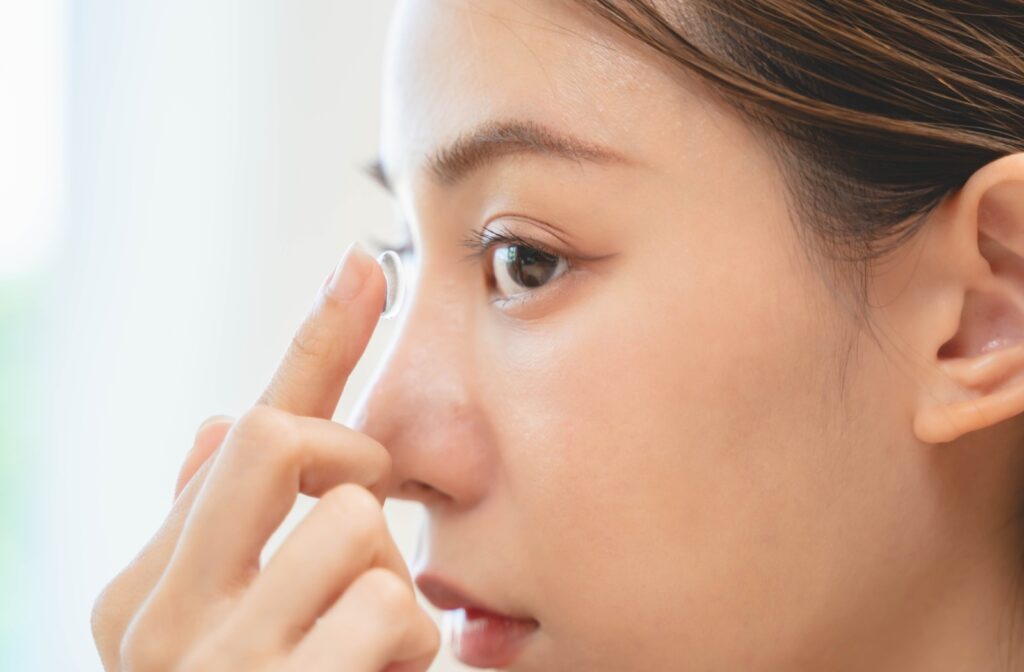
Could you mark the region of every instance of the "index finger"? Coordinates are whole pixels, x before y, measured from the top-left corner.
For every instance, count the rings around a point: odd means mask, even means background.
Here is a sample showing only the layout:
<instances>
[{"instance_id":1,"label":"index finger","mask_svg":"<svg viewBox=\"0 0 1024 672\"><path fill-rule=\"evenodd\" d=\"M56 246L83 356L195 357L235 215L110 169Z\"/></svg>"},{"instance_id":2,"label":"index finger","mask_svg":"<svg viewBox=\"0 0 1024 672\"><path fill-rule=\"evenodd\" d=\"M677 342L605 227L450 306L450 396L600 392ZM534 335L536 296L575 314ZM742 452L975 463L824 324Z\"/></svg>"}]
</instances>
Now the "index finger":
<instances>
[{"instance_id":1,"label":"index finger","mask_svg":"<svg viewBox=\"0 0 1024 672\"><path fill-rule=\"evenodd\" d=\"M386 291L384 274L376 260L357 242L353 242L346 250L337 267L323 284L310 312L296 332L270 383L256 403L275 407L297 415L332 418L349 375L363 353L382 312Z\"/></svg>"}]
</instances>

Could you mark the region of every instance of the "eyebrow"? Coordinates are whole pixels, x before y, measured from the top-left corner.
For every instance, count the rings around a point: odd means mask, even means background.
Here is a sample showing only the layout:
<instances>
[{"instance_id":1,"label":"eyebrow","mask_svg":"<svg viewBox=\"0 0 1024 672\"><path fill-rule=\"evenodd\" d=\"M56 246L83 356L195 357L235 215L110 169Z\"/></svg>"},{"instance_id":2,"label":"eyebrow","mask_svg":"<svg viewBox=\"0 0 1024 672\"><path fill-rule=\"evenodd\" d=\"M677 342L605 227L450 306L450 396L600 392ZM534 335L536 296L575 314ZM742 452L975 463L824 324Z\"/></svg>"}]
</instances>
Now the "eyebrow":
<instances>
[{"instance_id":1,"label":"eyebrow","mask_svg":"<svg viewBox=\"0 0 1024 672\"><path fill-rule=\"evenodd\" d=\"M516 154L527 154L558 157L578 162L633 164L633 160L613 149L556 131L535 121L515 119L486 122L461 135L449 145L428 155L425 164L427 172L441 185L452 186L465 179L472 173L505 156ZM366 173L391 194L395 193L394 182L385 170L381 159L377 158L362 168Z\"/></svg>"}]
</instances>

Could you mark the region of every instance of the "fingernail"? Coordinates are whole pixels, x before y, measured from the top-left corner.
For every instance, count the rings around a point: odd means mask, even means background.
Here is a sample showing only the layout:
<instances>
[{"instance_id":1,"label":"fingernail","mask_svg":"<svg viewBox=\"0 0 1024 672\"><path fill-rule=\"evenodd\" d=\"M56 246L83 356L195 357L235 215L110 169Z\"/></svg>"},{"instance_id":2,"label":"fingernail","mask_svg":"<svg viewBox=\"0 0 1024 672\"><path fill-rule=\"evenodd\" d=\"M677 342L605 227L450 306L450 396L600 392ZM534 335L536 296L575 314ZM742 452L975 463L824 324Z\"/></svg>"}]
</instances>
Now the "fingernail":
<instances>
[{"instance_id":1,"label":"fingernail","mask_svg":"<svg viewBox=\"0 0 1024 672\"><path fill-rule=\"evenodd\" d=\"M327 291L336 298L343 301L350 301L358 295L369 273L373 259L357 241L353 241L347 248L332 277L327 282Z\"/></svg>"}]
</instances>

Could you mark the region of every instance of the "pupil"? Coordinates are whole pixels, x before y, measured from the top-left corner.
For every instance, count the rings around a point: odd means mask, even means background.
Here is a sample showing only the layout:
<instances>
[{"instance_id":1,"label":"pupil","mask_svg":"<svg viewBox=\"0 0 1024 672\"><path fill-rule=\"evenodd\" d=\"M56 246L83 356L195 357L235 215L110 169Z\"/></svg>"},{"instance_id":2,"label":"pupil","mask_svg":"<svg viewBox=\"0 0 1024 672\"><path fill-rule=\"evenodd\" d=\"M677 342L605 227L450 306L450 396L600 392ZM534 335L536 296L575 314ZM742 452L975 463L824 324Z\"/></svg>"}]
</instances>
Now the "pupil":
<instances>
[{"instance_id":1,"label":"pupil","mask_svg":"<svg viewBox=\"0 0 1024 672\"><path fill-rule=\"evenodd\" d=\"M515 282L525 287L533 288L541 286L551 278L557 266L557 258L535 249L520 245L512 245L507 248L506 259L510 266L510 274ZM550 269L541 267L545 263L550 265Z\"/></svg>"}]
</instances>

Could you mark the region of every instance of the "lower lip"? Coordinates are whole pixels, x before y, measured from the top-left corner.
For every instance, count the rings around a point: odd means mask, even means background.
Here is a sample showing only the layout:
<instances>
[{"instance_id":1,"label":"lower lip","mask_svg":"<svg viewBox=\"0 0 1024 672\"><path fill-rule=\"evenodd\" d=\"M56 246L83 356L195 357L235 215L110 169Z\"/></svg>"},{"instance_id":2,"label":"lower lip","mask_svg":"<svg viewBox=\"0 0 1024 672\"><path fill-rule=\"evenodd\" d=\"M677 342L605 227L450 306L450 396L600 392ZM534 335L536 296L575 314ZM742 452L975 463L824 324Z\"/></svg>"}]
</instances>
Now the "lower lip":
<instances>
[{"instance_id":1,"label":"lower lip","mask_svg":"<svg viewBox=\"0 0 1024 672\"><path fill-rule=\"evenodd\" d=\"M495 668L509 665L514 661L527 641L529 635L537 629L538 625L535 620L521 620L505 618L471 608L444 611L443 622L445 633L454 654L463 664L480 668Z\"/></svg>"}]
</instances>

